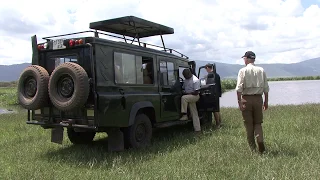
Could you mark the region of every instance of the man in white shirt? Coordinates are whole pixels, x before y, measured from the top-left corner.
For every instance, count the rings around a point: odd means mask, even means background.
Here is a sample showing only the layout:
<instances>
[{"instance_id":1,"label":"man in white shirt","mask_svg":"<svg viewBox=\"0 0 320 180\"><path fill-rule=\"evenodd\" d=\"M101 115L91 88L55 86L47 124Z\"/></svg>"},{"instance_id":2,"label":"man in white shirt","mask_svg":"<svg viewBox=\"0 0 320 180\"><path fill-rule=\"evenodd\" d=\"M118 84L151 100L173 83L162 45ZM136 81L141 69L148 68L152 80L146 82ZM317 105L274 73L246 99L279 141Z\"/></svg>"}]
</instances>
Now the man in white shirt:
<instances>
[{"instance_id":1,"label":"man in white shirt","mask_svg":"<svg viewBox=\"0 0 320 180\"><path fill-rule=\"evenodd\" d=\"M263 114L262 110L266 110L268 107L268 96L269 88L266 74L263 68L259 67L254 64L256 56L254 52L248 50L243 57L246 67L240 69L238 75L237 83L236 88L239 108L242 112L244 123L247 133L247 140L251 149L255 150L256 146L255 139L255 134L257 138L257 143L259 148L259 152L263 153L265 150L262 127L261 125L263 122ZM263 103L262 94L264 94L265 100Z\"/></svg>"},{"instance_id":2,"label":"man in white shirt","mask_svg":"<svg viewBox=\"0 0 320 180\"><path fill-rule=\"evenodd\" d=\"M184 94L181 98L181 110L182 116L179 120L188 120L187 111L187 107L189 103L189 106L190 112L192 116L194 129L197 132L201 132L200 121L198 115L198 113L196 103L199 99L200 98L199 94L200 86L200 81L196 76L191 73L190 69L184 69L183 71L183 75L185 78L184 83L182 88L184 89L183 94Z\"/></svg>"}]
</instances>

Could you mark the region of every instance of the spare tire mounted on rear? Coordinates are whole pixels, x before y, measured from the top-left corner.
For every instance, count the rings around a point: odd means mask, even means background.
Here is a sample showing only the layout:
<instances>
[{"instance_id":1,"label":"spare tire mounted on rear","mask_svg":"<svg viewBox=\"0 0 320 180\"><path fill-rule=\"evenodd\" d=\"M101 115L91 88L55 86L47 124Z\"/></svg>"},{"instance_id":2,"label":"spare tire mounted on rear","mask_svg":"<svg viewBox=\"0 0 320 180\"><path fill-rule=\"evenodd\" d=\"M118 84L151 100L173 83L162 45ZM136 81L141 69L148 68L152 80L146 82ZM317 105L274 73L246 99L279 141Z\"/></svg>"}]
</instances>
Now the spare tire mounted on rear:
<instances>
[{"instance_id":1,"label":"spare tire mounted on rear","mask_svg":"<svg viewBox=\"0 0 320 180\"><path fill-rule=\"evenodd\" d=\"M81 107L86 103L89 93L89 85L88 76L85 70L79 65L75 63L70 62L66 62L58 66L52 73L49 82L49 96L54 106L60 110L65 111L71 111L77 108Z\"/></svg>"},{"instance_id":2,"label":"spare tire mounted on rear","mask_svg":"<svg viewBox=\"0 0 320 180\"><path fill-rule=\"evenodd\" d=\"M49 75L47 71L42 67L38 65L30 65L30 66L23 70L23 71L20 76L18 83L18 101L21 106L29 110L36 110L41 108L47 104L48 98L48 87Z\"/></svg>"}]
</instances>

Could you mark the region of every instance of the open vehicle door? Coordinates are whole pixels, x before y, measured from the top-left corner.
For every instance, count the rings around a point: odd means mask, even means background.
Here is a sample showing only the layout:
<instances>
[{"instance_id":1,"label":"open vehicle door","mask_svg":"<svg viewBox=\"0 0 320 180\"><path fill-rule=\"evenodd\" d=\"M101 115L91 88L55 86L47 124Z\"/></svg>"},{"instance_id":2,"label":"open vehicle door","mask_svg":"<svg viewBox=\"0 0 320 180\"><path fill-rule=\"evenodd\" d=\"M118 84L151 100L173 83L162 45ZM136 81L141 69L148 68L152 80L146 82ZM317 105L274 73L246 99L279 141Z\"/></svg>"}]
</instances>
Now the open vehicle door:
<instances>
[{"instance_id":1,"label":"open vehicle door","mask_svg":"<svg viewBox=\"0 0 320 180\"><path fill-rule=\"evenodd\" d=\"M209 73L209 75L205 70L205 66L203 66L199 67L198 74L197 78L198 77L201 83L200 96L200 98L197 104L198 110L201 112L213 112L215 109L215 102L217 97L217 93L215 81L215 66L213 63L213 73Z\"/></svg>"}]
</instances>

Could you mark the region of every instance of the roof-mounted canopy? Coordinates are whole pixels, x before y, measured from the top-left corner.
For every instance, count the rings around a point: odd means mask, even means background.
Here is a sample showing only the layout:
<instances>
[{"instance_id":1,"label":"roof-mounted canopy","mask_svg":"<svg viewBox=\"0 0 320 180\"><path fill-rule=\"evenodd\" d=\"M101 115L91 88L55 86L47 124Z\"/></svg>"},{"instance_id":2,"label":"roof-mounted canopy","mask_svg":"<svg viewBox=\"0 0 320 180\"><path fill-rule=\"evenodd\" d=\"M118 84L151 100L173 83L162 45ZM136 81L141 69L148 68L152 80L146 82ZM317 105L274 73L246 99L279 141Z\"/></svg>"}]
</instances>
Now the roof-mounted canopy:
<instances>
[{"instance_id":1,"label":"roof-mounted canopy","mask_svg":"<svg viewBox=\"0 0 320 180\"><path fill-rule=\"evenodd\" d=\"M101 21L99 21L90 23L90 27L91 29L104 31L131 37L136 38L141 38L159 35L170 34L174 34L174 29L166 26L149 21L133 16L127 16L123 17Z\"/></svg>"}]
</instances>

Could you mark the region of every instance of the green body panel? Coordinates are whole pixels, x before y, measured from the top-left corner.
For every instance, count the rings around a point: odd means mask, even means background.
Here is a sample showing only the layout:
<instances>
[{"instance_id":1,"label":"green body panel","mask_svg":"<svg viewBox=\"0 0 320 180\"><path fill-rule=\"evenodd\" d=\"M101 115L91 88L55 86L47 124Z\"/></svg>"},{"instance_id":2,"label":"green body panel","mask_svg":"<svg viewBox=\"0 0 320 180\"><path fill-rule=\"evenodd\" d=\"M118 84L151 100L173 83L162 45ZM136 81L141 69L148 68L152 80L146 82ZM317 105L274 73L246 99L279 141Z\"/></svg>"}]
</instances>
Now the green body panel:
<instances>
[{"instance_id":1,"label":"green body panel","mask_svg":"<svg viewBox=\"0 0 320 180\"><path fill-rule=\"evenodd\" d=\"M159 62L162 60L173 62L175 70L178 71L178 66L181 65L188 68L188 64L186 60L181 61L181 58L171 55L156 54L156 51L122 43L117 43L106 41L102 41L98 39L92 39L92 43L95 50L94 59L95 63L96 91L97 97L96 120L95 124L100 127L126 127L130 125L130 119L134 118L136 110L137 109L148 107L153 108L155 116L155 118L150 120L154 122L162 122L170 120L175 120L179 118L179 105L177 108L173 98L180 95L170 92L171 86L161 86L158 74L159 72ZM114 62L114 52L128 53L142 56L153 57L153 68L154 83L150 85L126 84L119 84L115 83ZM144 103L137 104L140 102L146 102ZM166 101L162 101L165 97ZM181 102L179 98L178 103ZM148 109L149 112L152 109Z\"/></svg>"},{"instance_id":2,"label":"green body panel","mask_svg":"<svg viewBox=\"0 0 320 180\"><path fill-rule=\"evenodd\" d=\"M78 62L86 71L93 82L91 92L88 98L88 103L94 106L94 118L93 123L96 128L121 127L127 127L133 124L136 114L141 110L148 114L153 124L168 121L177 120L180 115L180 106L181 92L172 92L172 85L162 85L160 73L160 62L168 62L172 63L173 70L176 76L175 81L179 81L179 77L182 73L179 67L189 68L188 64L189 60L172 54L144 47L133 45L126 43L112 41L95 37L82 37L89 46L74 48L59 50L49 50L39 54L39 63L33 60L33 63L38 64L46 68L50 75L54 68L54 63L48 60L52 56L62 56L72 54L78 54ZM153 84L127 84L115 83L114 54L115 53L125 53L143 57L152 58L153 72L152 70L153 80ZM64 113L63 116L64 119L73 118ZM38 60L36 52L33 56L34 60ZM44 119L40 120L45 123ZM80 110L85 112L85 109ZM54 108L50 106L49 108Z\"/></svg>"},{"instance_id":3,"label":"green body panel","mask_svg":"<svg viewBox=\"0 0 320 180\"><path fill-rule=\"evenodd\" d=\"M38 65L39 63L39 56L37 44L37 39L36 35L35 35L31 37L32 51L32 63L30 64L34 65Z\"/></svg>"}]
</instances>

